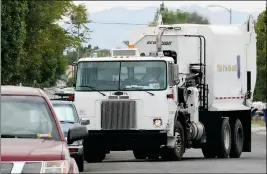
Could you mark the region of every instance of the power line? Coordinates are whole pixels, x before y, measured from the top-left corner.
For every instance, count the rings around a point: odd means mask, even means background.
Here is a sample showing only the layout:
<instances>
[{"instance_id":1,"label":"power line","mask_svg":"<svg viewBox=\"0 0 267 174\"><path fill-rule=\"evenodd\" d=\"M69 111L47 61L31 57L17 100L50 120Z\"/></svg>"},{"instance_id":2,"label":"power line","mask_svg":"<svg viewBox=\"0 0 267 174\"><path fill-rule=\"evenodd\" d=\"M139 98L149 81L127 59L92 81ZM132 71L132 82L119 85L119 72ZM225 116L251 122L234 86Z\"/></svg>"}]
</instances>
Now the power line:
<instances>
[{"instance_id":1,"label":"power line","mask_svg":"<svg viewBox=\"0 0 267 174\"><path fill-rule=\"evenodd\" d=\"M150 25L147 23L148 24L135 23L131 23L117 22L103 22L93 21L89 21L85 23L88 23L86 24L91 23L99 24L114 25L144 25L142 26L146 25ZM60 22L67 24L71 24L71 22L69 21L57 21Z\"/></svg>"},{"instance_id":2,"label":"power line","mask_svg":"<svg viewBox=\"0 0 267 174\"><path fill-rule=\"evenodd\" d=\"M102 24L106 24L119 25L149 25L147 24L133 23L124 23L110 22L96 22L92 21L89 23Z\"/></svg>"}]
</instances>

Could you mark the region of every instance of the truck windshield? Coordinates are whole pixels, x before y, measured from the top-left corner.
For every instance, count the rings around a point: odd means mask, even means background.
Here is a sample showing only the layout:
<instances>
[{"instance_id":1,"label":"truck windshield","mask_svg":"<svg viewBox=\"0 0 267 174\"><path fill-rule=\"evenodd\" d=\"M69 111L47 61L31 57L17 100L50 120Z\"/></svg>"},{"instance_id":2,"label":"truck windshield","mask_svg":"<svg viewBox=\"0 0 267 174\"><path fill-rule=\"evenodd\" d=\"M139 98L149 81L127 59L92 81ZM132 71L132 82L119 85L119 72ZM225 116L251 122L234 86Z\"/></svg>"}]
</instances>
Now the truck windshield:
<instances>
[{"instance_id":1,"label":"truck windshield","mask_svg":"<svg viewBox=\"0 0 267 174\"><path fill-rule=\"evenodd\" d=\"M1 99L1 138L31 138L33 139L42 138L50 140L54 140L59 141L60 139L58 130L54 119L52 114L45 101L42 97L32 96L3 96L2 94Z\"/></svg>"},{"instance_id":2,"label":"truck windshield","mask_svg":"<svg viewBox=\"0 0 267 174\"><path fill-rule=\"evenodd\" d=\"M167 85L166 74L167 65L165 61L109 61L103 62L99 61L97 62L80 62L78 65L77 74L76 91L93 91L97 90L102 91L116 91L120 90L122 91L129 90L133 91L138 90L151 90L153 91L166 89Z\"/></svg>"}]
</instances>

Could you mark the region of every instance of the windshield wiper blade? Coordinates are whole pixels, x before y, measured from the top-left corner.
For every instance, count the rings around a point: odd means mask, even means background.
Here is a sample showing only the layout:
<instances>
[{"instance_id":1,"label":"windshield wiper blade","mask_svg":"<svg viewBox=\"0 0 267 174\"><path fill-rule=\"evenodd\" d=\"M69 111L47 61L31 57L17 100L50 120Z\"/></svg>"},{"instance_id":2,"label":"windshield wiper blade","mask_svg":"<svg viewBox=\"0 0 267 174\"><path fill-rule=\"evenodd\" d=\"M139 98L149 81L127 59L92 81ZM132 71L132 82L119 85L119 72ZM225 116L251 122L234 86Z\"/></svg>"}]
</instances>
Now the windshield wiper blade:
<instances>
[{"instance_id":1,"label":"windshield wiper blade","mask_svg":"<svg viewBox=\"0 0 267 174\"><path fill-rule=\"evenodd\" d=\"M125 89L135 89L139 91L143 91L151 95L151 96L155 96L155 94L146 90L142 90L141 88L135 87L132 87L128 88L122 88Z\"/></svg>"},{"instance_id":2,"label":"windshield wiper blade","mask_svg":"<svg viewBox=\"0 0 267 174\"><path fill-rule=\"evenodd\" d=\"M61 119L60 123L75 123L75 121L71 121L65 120L66 121L62 120Z\"/></svg>"},{"instance_id":3,"label":"windshield wiper blade","mask_svg":"<svg viewBox=\"0 0 267 174\"><path fill-rule=\"evenodd\" d=\"M1 138L16 138L16 136L15 135L7 134L1 134Z\"/></svg>"},{"instance_id":4,"label":"windshield wiper blade","mask_svg":"<svg viewBox=\"0 0 267 174\"><path fill-rule=\"evenodd\" d=\"M1 134L1 138L37 138L37 134L20 134L22 135L14 134Z\"/></svg>"},{"instance_id":5,"label":"windshield wiper blade","mask_svg":"<svg viewBox=\"0 0 267 174\"><path fill-rule=\"evenodd\" d=\"M92 89L94 91L96 91L100 93L101 95L106 96L105 94L100 91L95 89L94 87L89 85L84 85L86 86L77 86L80 87L86 87Z\"/></svg>"}]
</instances>

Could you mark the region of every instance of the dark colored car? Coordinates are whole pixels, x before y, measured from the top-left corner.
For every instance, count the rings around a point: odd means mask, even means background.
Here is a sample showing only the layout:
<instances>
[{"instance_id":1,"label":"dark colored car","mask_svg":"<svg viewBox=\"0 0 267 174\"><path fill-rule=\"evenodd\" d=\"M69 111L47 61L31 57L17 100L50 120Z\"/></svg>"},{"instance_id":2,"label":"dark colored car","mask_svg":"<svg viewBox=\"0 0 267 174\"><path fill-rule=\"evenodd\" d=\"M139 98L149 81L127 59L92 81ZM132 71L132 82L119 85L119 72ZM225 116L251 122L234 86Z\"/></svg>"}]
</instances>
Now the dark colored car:
<instances>
[{"instance_id":1,"label":"dark colored car","mask_svg":"<svg viewBox=\"0 0 267 174\"><path fill-rule=\"evenodd\" d=\"M59 122L54 111L52 104L46 94L40 89L27 87L13 86L1 86L1 173L79 173L77 165L74 159L70 157L70 155L67 144L82 139L87 136L88 132L86 127L78 125L68 130L68 143L64 136Z\"/></svg>"},{"instance_id":2,"label":"dark colored car","mask_svg":"<svg viewBox=\"0 0 267 174\"><path fill-rule=\"evenodd\" d=\"M72 101L68 101L64 98L59 98L55 99L51 99L55 112L59 121L60 121L63 132L65 137L67 138L68 132L68 130L72 128L73 126L81 124L81 120L78 115L78 113L74 104ZM80 172L83 172L84 168L84 162L83 143L81 139L80 141L76 141L71 144L68 145L70 154L75 160L78 166ZM59 96L63 94L58 94Z\"/></svg>"}]
</instances>

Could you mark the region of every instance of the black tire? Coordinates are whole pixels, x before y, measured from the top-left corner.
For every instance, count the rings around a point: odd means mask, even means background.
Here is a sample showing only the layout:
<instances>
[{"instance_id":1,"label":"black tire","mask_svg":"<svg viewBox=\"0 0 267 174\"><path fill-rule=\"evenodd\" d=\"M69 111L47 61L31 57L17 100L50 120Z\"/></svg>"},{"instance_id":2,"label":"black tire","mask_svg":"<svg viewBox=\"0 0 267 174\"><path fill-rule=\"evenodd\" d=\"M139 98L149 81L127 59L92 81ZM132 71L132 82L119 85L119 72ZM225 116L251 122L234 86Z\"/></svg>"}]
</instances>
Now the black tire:
<instances>
[{"instance_id":1,"label":"black tire","mask_svg":"<svg viewBox=\"0 0 267 174\"><path fill-rule=\"evenodd\" d=\"M222 123L220 129L220 136L219 140L217 144L218 144L217 155L218 158L228 158L231 150L231 129L230 124L228 119L224 118L223 117Z\"/></svg>"},{"instance_id":2,"label":"black tire","mask_svg":"<svg viewBox=\"0 0 267 174\"><path fill-rule=\"evenodd\" d=\"M185 150L185 145L184 130L182 124L178 121L176 121L175 126L174 134L176 139L176 142L174 148L163 148L161 154L161 158L166 161L178 161L182 160L183 155Z\"/></svg>"},{"instance_id":3,"label":"black tire","mask_svg":"<svg viewBox=\"0 0 267 174\"><path fill-rule=\"evenodd\" d=\"M101 162L105 159L106 155L106 153L102 151L101 153L101 151L97 152L93 152L92 150L92 153L87 154L85 158L85 161L89 163L96 163Z\"/></svg>"},{"instance_id":4,"label":"black tire","mask_svg":"<svg viewBox=\"0 0 267 174\"><path fill-rule=\"evenodd\" d=\"M77 164L79 171L79 172L83 172L84 170L84 155L83 154L81 155L76 157L75 160Z\"/></svg>"},{"instance_id":5,"label":"black tire","mask_svg":"<svg viewBox=\"0 0 267 174\"><path fill-rule=\"evenodd\" d=\"M102 151L101 148L97 148L95 145L94 147L87 139L83 141L84 158L85 161L89 163L94 163L101 162L105 159L106 155L106 151L103 149ZM86 142L88 141L88 143Z\"/></svg>"},{"instance_id":6,"label":"black tire","mask_svg":"<svg viewBox=\"0 0 267 174\"><path fill-rule=\"evenodd\" d=\"M137 159L146 159L147 157L144 150L133 150L134 157Z\"/></svg>"},{"instance_id":7,"label":"black tire","mask_svg":"<svg viewBox=\"0 0 267 174\"><path fill-rule=\"evenodd\" d=\"M238 118L235 122L235 123L232 128L232 140L231 151L229 156L232 158L239 158L241 155L243 150L244 138L243 129L241 121Z\"/></svg>"}]
</instances>

